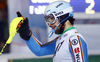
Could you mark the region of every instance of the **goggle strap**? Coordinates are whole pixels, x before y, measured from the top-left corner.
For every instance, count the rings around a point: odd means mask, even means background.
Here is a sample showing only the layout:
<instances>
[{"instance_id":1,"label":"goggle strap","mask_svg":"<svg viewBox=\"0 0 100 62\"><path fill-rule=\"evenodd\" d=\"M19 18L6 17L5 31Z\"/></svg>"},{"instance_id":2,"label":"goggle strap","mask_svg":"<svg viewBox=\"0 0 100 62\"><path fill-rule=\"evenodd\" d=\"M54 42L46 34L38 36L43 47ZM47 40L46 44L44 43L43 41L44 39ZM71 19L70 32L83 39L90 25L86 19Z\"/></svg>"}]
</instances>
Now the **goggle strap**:
<instances>
[{"instance_id":1,"label":"goggle strap","mask_svg":"<svg viewBox=\"0 0 100 62\"><path fill-rule=\"evenodd\" d=\"M48 34L49 39L50 38L56 30L60 24L60 22L55 29L55 30L52 29ZM51 34L50 35L50 33L51 33Z\"/></svg>"},{"instance_id":2,"label":"goggle strap","mask_svg":"<svg viewBox=\"0 0 100 62\"><path fill-rule=\"evenodd\" d=\"M51 30L48 34L49 39L53 34L53 30ZM51 33L51 34L50 35L50 33Z\"/></svg>"}]
</instances>

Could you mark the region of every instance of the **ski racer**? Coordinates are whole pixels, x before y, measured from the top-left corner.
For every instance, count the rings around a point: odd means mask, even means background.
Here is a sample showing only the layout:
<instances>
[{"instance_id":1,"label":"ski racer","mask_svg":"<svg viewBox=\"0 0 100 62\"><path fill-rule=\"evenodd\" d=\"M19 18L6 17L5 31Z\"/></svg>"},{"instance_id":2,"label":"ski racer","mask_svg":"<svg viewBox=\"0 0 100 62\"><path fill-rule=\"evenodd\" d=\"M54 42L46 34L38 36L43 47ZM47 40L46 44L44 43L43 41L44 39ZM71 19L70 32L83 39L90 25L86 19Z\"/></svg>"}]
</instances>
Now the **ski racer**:
<instances>
[{"instance_id":1,"label":"ski racer","mask_svg":"<svg viewBox=\"0 0 100 62\"><path fill-rule=\"evenodd\" d=\"M73 14L73 10L72 6L68 3L64 1L56 1L52 3L51 3L46 7L44 15L45 20L46 24L47 25L52 28L52 32L51 30L48 37L51 37L54 33L59 35L58 37L53 40L50 40L52 41L45 43L47 44L44 44L41 42L36 38L32 35L32 32L30 28L29 29L28 19L27 17L24 21L24 23L22 23L20 29L18 31L19 35L20 33L21 38L25 40L27 45L32 52L36 55L38 56L51 55L53 54L53 62L88 62L88 57L87 44L84 38L83 37L78 31L76 27L73 27L75 19Z\"/></svg>"}]
</instances>

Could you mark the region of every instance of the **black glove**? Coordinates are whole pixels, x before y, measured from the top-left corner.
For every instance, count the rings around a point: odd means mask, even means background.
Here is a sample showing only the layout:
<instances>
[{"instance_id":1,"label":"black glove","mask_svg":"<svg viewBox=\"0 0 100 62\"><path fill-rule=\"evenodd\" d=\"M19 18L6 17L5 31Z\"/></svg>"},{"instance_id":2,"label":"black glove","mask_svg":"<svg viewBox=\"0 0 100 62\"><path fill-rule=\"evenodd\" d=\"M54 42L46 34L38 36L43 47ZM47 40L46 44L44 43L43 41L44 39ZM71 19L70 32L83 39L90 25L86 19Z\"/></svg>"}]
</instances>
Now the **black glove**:
<instances>
[{"instance_id":1,"label":"black glove","mask_svg":"<svg viewBox=\"0 0 100 62\"><path fill-rule=\"evenodd\" d=\"M29 40L32 34L32 32L30 28L29 27L28 19L27 16L24 20L24 23L18 23L21 25L18 31L17 31L20 35L21 38L25 40ZM22 17L21 13L17 11L17 15L18 17Z\"/></svg>"}]
</instances>

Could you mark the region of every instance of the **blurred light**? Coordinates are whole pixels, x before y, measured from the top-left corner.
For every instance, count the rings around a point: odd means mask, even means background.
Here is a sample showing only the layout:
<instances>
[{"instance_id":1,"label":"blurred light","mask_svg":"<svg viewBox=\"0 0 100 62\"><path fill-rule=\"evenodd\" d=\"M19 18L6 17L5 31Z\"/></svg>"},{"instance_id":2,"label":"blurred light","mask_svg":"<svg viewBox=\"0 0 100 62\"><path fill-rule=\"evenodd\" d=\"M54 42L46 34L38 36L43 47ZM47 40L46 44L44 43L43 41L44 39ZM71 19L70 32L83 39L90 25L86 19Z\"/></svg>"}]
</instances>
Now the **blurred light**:
<instances>
[{"instance_id":1,"label":"blurred light","mask_svg":"<svg viewBox=\"0 0 100 62\"><path fill-rule=\"evenodd\" d=\"M37 6L39 7L35 8L35 14L44 14L44 13L46 6Z\"/></svg>"},{"instance_id":2,"label":"blurred light","mask_svg":"<svg viewBox=\"0 0 100 62\"><path fill-rule=\"evenodd\" d=\"M72 1L70 0L63 0L69 3Z\"/></svg>"},{"instance_id":3,"label":"blurred light","mask_svg":"<svg viewBox=\"0 0 100 62\"><path fill-rule=\"evenodd\" d=\"M29 6L29 14L34 14L34 6Z\"/></svg>"},{"instance_id":4,"label":"blurred light","mask_svg":"<svg viewBox=\"0 0 100 62\"><path fill-rule=\"evenodd\" d=\"M91 9L93 8L95 4L94 0L86 0L86 3L90 3L90 6L89 4L88 9L87 7L85 11L86 13L87 14L94 14L95 12L95 11Z\"/></svg>"},{"instance_id":5,"label":"blurred light","mask_svg":"<svg viewBox=\"0 0 100 62\"><path fill-rule=\"evenodd\" d=\"M31 0L32 3L37 3L37 0Z\"/></svg>"},{"instance_id":6,"label":"blurred light","mask_svg":"<svg viewBox=\"0 0 100 62\"><path fill-rule=\"evenodd\" d=\"M95 5L96 1L94 0L85 0L85 3L87 4L84 4L84 1L82 1L79 3L83 5L83 8L81 9L82 6L76 5L76 1L68 0L62 0L67 2L71 4L72 4L75 12L80 12L88 14L95 14L95 13L100 11ZM46 6L50 3L58 0L30 0L30 4L31 6L29 8L29 13L32 14L43 14ZM91 5L86 5L88 4L89 4ZM98 3L97 5L99 5ZM78 2L78 1L77 0L77 2ZM34 6L33 7L33 5L34 5ZM77 9L76 10L76 8L77 8Z\"/></svg>"},{"instance_id":7,"label":"blurred light","mask_svg":"<svg viewBox=\"0 0 100 62\"><path fill-rule=\"evenodd\" d=\"M49 3L53 0L31 0L32 3Z\"/></svg>"}]
</instances>

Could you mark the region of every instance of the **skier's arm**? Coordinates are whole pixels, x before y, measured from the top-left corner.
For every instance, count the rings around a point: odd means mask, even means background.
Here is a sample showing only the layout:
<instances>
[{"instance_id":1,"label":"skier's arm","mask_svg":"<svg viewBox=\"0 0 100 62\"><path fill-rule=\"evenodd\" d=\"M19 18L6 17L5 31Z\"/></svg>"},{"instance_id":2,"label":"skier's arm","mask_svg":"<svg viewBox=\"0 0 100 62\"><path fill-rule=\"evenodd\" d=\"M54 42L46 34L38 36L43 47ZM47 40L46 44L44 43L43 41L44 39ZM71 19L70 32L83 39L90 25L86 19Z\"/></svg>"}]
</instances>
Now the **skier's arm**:
<instances>
[{"instance_id":1,"label":"skier's arm","mask_svg":"<svg viewBox=\"0 0 100 62\"><path fill-rule=\"evenodd\" d=\"M55 40L54 40L46 44L43 44L37 40L34 36L30 36L32 37L28 40L26 42L31 51L36 55L39 56L49 55L54 54L55 46L57 37Z\"/></svg>"},{"instance_id":2,"label":"skier's arm","mask_svg":"<svg viewBox=\"0 0 100 62\"><path fill-rule=\"evenodd\" d=\"M75 35L77 36L72 36L69 41L69 49L71 54L73 58L73 61L76 62L88 62L88 58L87 45L85 41L82 37Z\"/></svg>"},{"instance_id":3,"label":"skier's arm","mask_svg":"<svg viewBox=\"0 0 100 62\"><path fill-rule=\"evenodd\" d=\"M21 26L19 30L18 31L20 35L21 38L25 40L28 46L33 53L38 56L49 55L54 53L55 45L56 41L46 44L48 45L43 44L37 40L33 35L32 37L32 32L27 23L28 23L28 19L23 20L25 21ZM44 45L44 46L43 47L43 45Z\"/></svg>"},{"instance_id":4,"label":"skier's arm","mask_svg":"<svg viewBox=\"0 0 100 62\"><path fill-rule=\"evenodd\" d=\"M25 40L28 46L32 52L38 56L48 55L53 54L55 49L56 39L46 44L43 44L37 40L33 35L32 37L32 32L30 28L29 27L28 18L25 18L24 21L25 22L19 25L21 25L18 31L18 33L19 33L21 38ZM17 15L19 16L17 17L21 17L22 15L21 16L20 11Z\"/></svg>"}]
</instances>

